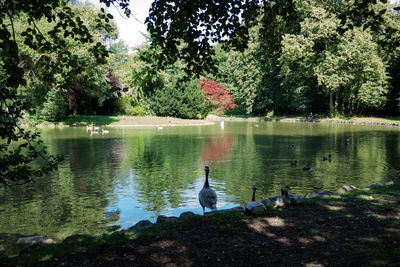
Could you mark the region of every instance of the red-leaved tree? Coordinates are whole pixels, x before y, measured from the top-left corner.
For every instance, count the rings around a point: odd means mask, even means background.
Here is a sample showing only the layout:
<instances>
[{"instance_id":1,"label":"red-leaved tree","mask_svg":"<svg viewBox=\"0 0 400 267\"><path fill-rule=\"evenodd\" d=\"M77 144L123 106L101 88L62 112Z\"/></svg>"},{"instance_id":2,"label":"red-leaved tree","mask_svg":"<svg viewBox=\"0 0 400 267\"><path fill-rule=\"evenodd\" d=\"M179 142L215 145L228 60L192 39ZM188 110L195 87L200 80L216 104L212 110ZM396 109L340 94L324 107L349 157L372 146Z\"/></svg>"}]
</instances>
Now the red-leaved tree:
<instances>
[{"instance_id":1,"label":"red-leaved tree","mask_svg":"<svg viewBox=\"0 0 400 267\"><path fill-rule=\"evenodd\" d=\"M203 78L199 80L199 84L206 100L206 104L211 110L215 112L224 114L230 109L236 108L238 106L232 103L233 99L233 95L228 92L225 85L215 82L210 79Z\"/></svg>"}]
</instances>

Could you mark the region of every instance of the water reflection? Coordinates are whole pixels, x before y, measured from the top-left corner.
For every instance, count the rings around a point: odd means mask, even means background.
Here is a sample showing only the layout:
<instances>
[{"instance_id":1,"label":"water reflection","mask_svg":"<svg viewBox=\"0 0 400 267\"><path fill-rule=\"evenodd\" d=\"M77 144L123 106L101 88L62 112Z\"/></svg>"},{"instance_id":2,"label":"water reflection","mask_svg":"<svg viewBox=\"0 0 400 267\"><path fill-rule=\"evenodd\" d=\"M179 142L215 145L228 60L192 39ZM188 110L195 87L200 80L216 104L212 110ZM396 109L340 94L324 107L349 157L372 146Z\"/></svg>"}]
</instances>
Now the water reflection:
<instances>
[{"instance_id":1,"label":"water reflection","mask_svg":"<svg viewBox=\"0 0 400 267\"><path fill-rule=\"evenodd\" d=\"M202 154L202 158L204 162L210 162L211 164L215 162L219 162L229 160L230 157L229 152L231 151L234 140L234 137L230 135L223 135L221 136L217 134L217 135L212 136L205 138L204 146L203 149Z\"/></svg>"},{"instance_id":2,"label":"water reflection","mask_svg":"<svg viewBox=\"0 0 400 267\"><path fill-rule=\"evenodd\" d=\"M289 185L295 193L305 193L320 189L335 189L344 184L363 186L399 177L400 161L399 128L317 124L225 122L224 127L220 125L187 127L165 127L161 132L156 127L128 129L110 128L107 135L89 135L85 128L45 129L42 135L51 153L66 155L67 160L58 171L29 185L9 188L0 188L0 236L12 234L34 235L55 234L61 237L76 233L103 233L112 224L128 227L142 219L154 220L160 214L178 215L182 212L190 210L202 214L197 195L204 183L204 165L210 165L210 184L218 193L218 208L229 207L251 200L251 184L257 184L257 197L278 194L281 187ZM303 171L301 167L310 162L311 171ZM323 155L332 154L332 161L323 161ZM293 160L297 160L297 166L289 166Z\"/></svg>"}]
</instances>

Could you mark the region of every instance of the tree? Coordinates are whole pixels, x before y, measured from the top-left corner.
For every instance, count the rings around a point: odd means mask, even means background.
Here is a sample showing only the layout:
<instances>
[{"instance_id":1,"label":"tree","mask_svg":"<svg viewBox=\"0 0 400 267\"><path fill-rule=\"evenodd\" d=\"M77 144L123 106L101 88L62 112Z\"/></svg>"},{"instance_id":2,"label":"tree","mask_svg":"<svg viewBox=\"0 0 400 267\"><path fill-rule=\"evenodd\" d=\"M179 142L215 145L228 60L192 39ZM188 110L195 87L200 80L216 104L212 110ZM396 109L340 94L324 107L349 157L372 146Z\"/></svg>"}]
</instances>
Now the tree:
<instances>
[{"instance_id":1,"label":"tree","mask_svg":"<svg viewBox=\"0 0 400 267\"><path fill-rule=\"evenodd\" d=\"M358 27L339 35L336 30L340 22L336 15L314 3L310 4L304 1L300 1L298 6L299 12L303 13L304 20L300 24L301 28L299 34L291 34L285 35L282 42L283 46L280 61L282 65L283 84L286 89L293 92L294 98L292 102L295 106L306 109L310 109L312 101L312 92L316 90L329 96L329 101L331 113L335 110L357 112L370 108L382 108L386 101L387 85L386 66L380 57L377 44L374 42L369 30L361 31Z\"/></svg>"},{"instance_id":2,"label":"tree","mask_svg":"<svg viewBox=\"0 0 400 267\"><path fill-rule=\"evenodd\" d=\"M151 7L149 16L146 20L147 26L153 40L152 45L161 47L163 53L159 55L160 62L170 64L179 58L187 62L187 72L199 74L211 67L212 44L223 41L243 50L246 46L248 35L248 30L254 23L260 10L264 13L263 26L265 30L262 39L266 40L271 48L278 45L283 20L287 26L298 23L294 6L295 1L285 1L277 0L269 1L245 0L195 1L155 0ZM354 27L375 28L379 25L386 10L377 10L371 7L378 1L374 0L362 0L343 11L339 18L341 23L337 27L343 32ZM333 6L337 9L348 5L348 1L317 1L324 5ZM182 43L186 44L185 49L177 49ZM388 0L379 1L386 4ZM271 52L278 51L277 49L272 49ZM113 2L112 0L108 0L104 2Z\"/></svg>"},{"instance_id":3,"label":"tree","mask_svg":"<svg viewBox=\"0 0 400 267\"><path fill-rule=\"evenodd\" d=\"M64 39L59 37L61 33L65 38L70 36L74 41L85 44L92 44L87 47L98 63L105 62L108 53L105 47L99 42L95 43L86 25L65 1L39 0L30 1L16 0L0 1L0 70L0 107L0 135L2 139L0 146L0 183L22 180L29 180L55 168L62 158L58 156L46 156L46 150L39 138L39 134L25 130L18 125L18 121L22 118L22 113L26 108L25 102L18 97L18 87L28 85L24 76L26 71L23 67L23 58L21 52L21 47L17 40L20 37L24 45L45 55L49 52L54 53L59 56L57 61L52 61L53 65L51 69L52 74L66 77L65 84L71 84L75 75L82 72L85 62L80 61L75 52L66 50L66 43ZM102 10L96 21L98 27L107 29L111 27L108 22L113 17ZM45 19L54 25L45 35L37 25L39 19ZM15 21L22 18L27 26L18 36L15 27ZM40 157L44 161L41 167L34 167L32 163Z\"/></svg>"},{"instance_id":4,"label":"tree","mask_svg":"<svg viewBox=\"0 0 400 267\"><path fill-rule=\"evenodd\" d=\"M205 104L207 108L216 112L224 114L230 109L236 108L238 106L232 103L233 97L227 90L226 92L226 86L213 81L209 79L201 78L199 84L206 100Z\"/></svg>"},{"instance_id":5,"label":"tree","mask_svg":"<svg viewBox=\"0 0 400 267\"><path fill-rule=\"evenodd\" d=\"M152 46L160 46L164 53L158 54L158 59L162 66L163 63L170 65L178 59L184 60L187 64L186 69L188 73L200 74L205 69L210 67L211 57L213 52L211 44L226 39L228 43L231 43L238 47L244 47L246 43L248 26L247 23L252 16L258 11L258 1L245 0L197 1L193 1L155 0L152 5L146 23L152 39Z\"/></svg>"},{"instance_id":6,"label":"tree","mask_svg":"<svg viewBox=\"0 0 400 267\"><path fill-rule=\"evenodd\" d=\"M204 99L196 78L187 81L182 79L177 75L172 74L172 75L163 79L163 87L156 90L150 97L150 108L157 116L169 116L187 119L197 119L201 117L203 109Z\"/></svg>"},{"instance_id":7,"label":"tree","mask_svg":"<svg viewBox=\"0 0 400 267\"><path fill-rule=\"evenodd\" d=\"M35 148L38 135L26 132L18 128L17 121L22 117L21 113L25 108L24 103L18 98L17 87L26 85L24 69L20 67L21 60L20 47L17 42L14 22L16 18L24 16L28 27L21 34L24 44L37 51L51 51L56 53L59 57L51 71L66 78L65 82L72 85L74 76L81 73L85 65L74 52L65 50L66 42L58 35L63 34L65 38L69 36L75 41L90 45L89 49L98 63L104 62L109 51L99 42L94 44L94 40L88 28L83 22L72 10L65 0L54 1L50 0L2 0L0 4L0 70L0 106L0 134L3 142L0 148L1 159L0 181L3 182L7 179L13 180L19 172L17 170L44 153L35 153L28 157L24 155L22 151L15 150L18 156L13 155L11 144L20 139L29 142L19 149L28 147L37 152ZM186 62L185 68L188 73L199 75L202 71L211 67L212 44L224 40L228 44L244 49L248 38L248 30L261 7L258 1L245 0L193 1L154 0L147 23L149 31L153 39L152 47L161 47L163 53L155 54L159 60L156 66L161 68L165 65L170 65L179 58ZM387 11L370 9L370 5L376 2L375 0L360 0L340 18L342 25L348 25L344 30L357 26L369 27L374 31L376 25ZM264 21L270 30L274 29L269 19L268 8L274 6L281 7L279 15L284 21L289 21L293 16L293 1L264 1L263 5L266 16ZM130 0L99 0L108 6L117 5L124 9L124 13L129 16L131 12L128 7ZM48 37L44 36L36 22L43 18L54 23L53 29L48 32ZM96 20L98 27L111 27L108 23L112 17L103 10ZM48 161L50 169L56 166L58 160ZM338 6L345 5L346 1L334 1ZM387 0L382 0L379 1L386 4ZM11 168L16 171L8 173ZM389 32L397 32L393 28ZM272 34L267 36L281 36ZM8 174L13 175L11 179Z\"/></svg>"}]
</instances>

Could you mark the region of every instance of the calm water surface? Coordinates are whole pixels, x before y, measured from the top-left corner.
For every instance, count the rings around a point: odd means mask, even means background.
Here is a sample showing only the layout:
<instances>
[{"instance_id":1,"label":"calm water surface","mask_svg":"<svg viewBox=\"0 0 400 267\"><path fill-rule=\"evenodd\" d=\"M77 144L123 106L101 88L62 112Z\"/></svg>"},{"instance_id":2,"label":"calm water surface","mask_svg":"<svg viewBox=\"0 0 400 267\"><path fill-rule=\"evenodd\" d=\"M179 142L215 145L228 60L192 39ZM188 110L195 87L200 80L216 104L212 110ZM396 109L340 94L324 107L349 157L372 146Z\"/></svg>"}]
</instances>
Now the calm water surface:
<instances>
[{"instance_id":1,"label":"calm water surface","mask_svg":"<svg viewBox=\"0 0 400 267\"><path fill-rule=\"evenodd\" d=\"M219 123L209 126L164 127L161 131L157 127L139 128L108 128L109 134L90 135L85 128L47 129L42 131L42 136L51 153L66 155L66 161L56 173L39 179L29 185L4 189L0 187L0 243L12 235L40 235L49 234L62 237L77 233L101 233L116 225L126 228L143 219L155 221L158 214L177 215L186 210L202 214L197 195L204 182L204 165L210 165L210 184L218 193L218 208L230 208L251 200L251 184L257 184L257 199L278 193L281 186L290 185L294 193L303 194L321 189L336 189L342 185L350 184L360 187L400 177L400 128L303 123L243 122L226 122L222 129ZM322 157L332 153L332 162L322 161ZM310 162L311 171L303 171L302 167ZM289 166L292 160L298 160L298 167Z\"/></svg>"}]
</instances>

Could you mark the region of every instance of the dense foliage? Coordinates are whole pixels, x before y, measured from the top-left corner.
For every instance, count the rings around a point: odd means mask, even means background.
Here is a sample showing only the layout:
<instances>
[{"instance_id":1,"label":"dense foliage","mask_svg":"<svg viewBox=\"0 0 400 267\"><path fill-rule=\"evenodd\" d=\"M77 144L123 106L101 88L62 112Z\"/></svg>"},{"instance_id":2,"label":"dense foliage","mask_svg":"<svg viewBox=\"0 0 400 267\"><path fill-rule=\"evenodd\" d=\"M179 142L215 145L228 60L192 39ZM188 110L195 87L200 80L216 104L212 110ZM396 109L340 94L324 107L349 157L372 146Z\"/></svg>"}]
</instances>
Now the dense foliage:
<instances>
[{"instance_id":1,"label":"dense foliage","mask_svg":"<svg viewBox=\"0 0 400 267\"><path fill-rule=\"evenodd\" d=\"M233 95L226 91L226 86L222 84L213 81L210 79L201 78L199 84L204 95L206 108L220 114L224 114L230 109L237 107L237 105L232 103Z\"/></svg>"},{"instance_id":2,"label":"dense foliage","mask_svg":"<svg viewBox=\"0 0 400 267\"><path fill-rule=\"evenodd\" d=\"M356 7L352 2L343 3L320 1L298 1L290 8L292 16L289 20L282 15L282 10L277 7L268 9L269 21L273 20L273 24L265 24L265 10L261 10L255 25L250 28L247 47L243 52L235 50L233 46L228 52L217 45L214 58L218 71L210 71L216 81L226 84L235 97L235 102L243 113L264 115L271 110L280 113L306 113L310 111L332 115L374 113L398 114L399 94L400 90L397 71L399 59L399 14L391 11L391 5L378 3L370 7L381 12L380 23L374 22L374 27L357 26L349 22L342 26L342 15ZM347 31L341 32L340 27L345 27ZM272 36L270 27L275 27Z\"/></svg>"},{"instance_id":3,"label":"dense foliage","mask_svg":"<svg viewBox=\"0 0 400 267\"><path fill-rule=\"evenodd\" d=\"M189 119L200 118L203 110L203 105L204 99L196 79L193 79L189 81L183 81L173 76L164 84L163 88L155 91L151 98L150 106L157 116L169 116Z\"/></svg>"},{"instance_id":4,"label":"dense foliage","mask_svg":"<svg viewBox=\"0 0 400 267\"><path fill-rule=\"evenodd\" d=\"M0 106L0 134L2 138L0 145L0 181L28 179L29 174L39 175L55 167L62 158L45 156L46 149L42 147L37 134L17 126L24 113L40 119L56 121L70 114L122 113L133 115L152 114L193 118L206 115L205 100L197 84L200 74L224 86L232 95L236 113L265 114L271 110L281 113L297 113L309 111L334 115L373 113L398 114L400 105L400 30L399 15L386 0L338 1L313 0L309 1L255 1L249 0L195 1L154 0L146 21L151 41L132 55L127 55L128 47L122 42L116 42L117 32L111 16L104 9L98 10L80 5L79 1L21 0L2 0L0 4ZM107 6L120 6L128 16L132 13L128 8L129 0L99 0ZM40 157L44 159L44 168L34 168L31 162Z\"/></svg>"},{"instance_id":5,"label":"dense foliage","mask_svg":"<svg viewBox=\"0 0 400 267\"><path fill-rule=\"evenodd\" d=\"M77 84L81 81L90 82L90 73L88 77L84 73L92 71L92 77L96 75L102 76L104 72L96 72L95 67L106 64L108 52L102 43L102 39L96 38L96 33L112 32L114 27L109 23L112 16L103 11L95 12L90 9L83 9L74 7L63 0L57 1L42 0L28 1L15 1L8 0L0 2L0 89L0 135L2 139L0 146L0 183L19 180L29 180L55 168L63 157L57 156L46 156L46 150L39 138L39 134L21 128L18 123L24 112L33 113L46 119L55 120L63 117L66 113L65 106L65 99L70 96ZM41 164L31 164L40 158ZM97 81L105 78L93 79ZM58 105L62 101L64 104Z\"/></svg>"}]
</instances>

